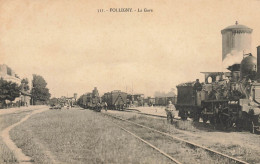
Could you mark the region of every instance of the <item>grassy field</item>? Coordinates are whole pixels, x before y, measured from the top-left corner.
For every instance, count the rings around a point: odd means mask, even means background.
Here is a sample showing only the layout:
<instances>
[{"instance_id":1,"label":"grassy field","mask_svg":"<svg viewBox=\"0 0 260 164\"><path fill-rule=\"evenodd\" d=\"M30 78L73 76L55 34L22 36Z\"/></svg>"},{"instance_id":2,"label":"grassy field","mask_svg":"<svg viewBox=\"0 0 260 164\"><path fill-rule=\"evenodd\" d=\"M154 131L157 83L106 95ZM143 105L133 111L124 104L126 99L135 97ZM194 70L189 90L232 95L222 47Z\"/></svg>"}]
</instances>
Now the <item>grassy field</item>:
<instances>
[{"instance_id":1,"label":"grassy field","mask_svg":"<svg viewBox=\"0 0 260 164\"><path fill-rule=\"evenodd\" d=\"M175 121L173 125L167 123L166 119L156 119L149 117L131 113L115 112L113 114L146 126L152 127L161 131L170 133L178 137L206 146L224 153L246 161L250 163L259 163L260 159L260 135L251 134L247 132L225 132L210 130L206 128L198 128L190 121Z\"/></svg>"},{"instance_id":2,"label":"grassy field","mask_svg":"<svg viewBox=\"0 0 260 164\"><path fill-rule=\"evenodd\" d=\"M11 137L18 147L22 149L23 153L31 157L35 163L129 163L170 163L171 161L146 145L139 141L110 122L106 120L110 120L99 113L87 110L72 109L70 110L49 110L40 114L36 114L10 131ZM181 138L195 142L236 157L251 163L258 163L260 159L258 155L260 153L259 148L260 143L259 136L248 133L236 133L210 132L197 129L191 122L176 122L172 125L168 124L165 119L156 119L131 113L117 112L116 114L135 122L158 129L162 131L171 133ZM176 157L188 163L229 163L215 157L216 161L206 158L211 158L209 154L199 149L187 149L185 144L174 145L171 140L165 139L152 133L143 133L140 128L140 132L136 131L142 138L147 139L157 146ZM0 128L3 129L23 118L27 113L9 114L4 116L0 116ZM0 163L16 163L16 159L0 139ZM195 156L194 160L188 156Z\"/></svg>"},{"instance_id":3,"label":"grassy field","mask_svg":"<svg viewBox=\"0 0 260 164\"><path fill-rule=\"evenodd\" d=\"M114 125L104 120L104 117L100 116L100 113L96 113L92 111L86 110L51 110L46 112L34 115L25 122L11 130L11 137L17 145L17 146L21 148L25 154L31 157L37 163L115 163L170 163L171 161L165 157L159 154L154 150L134 138Z\"/></svg>"},{"instance_id":4,"label":"grassy field","mask_svg":"<svg viewBox=\"0 0 260 164\"><path fill-rule=\"evenodd\" d=\"M17 114L11 114L1 115L0 118L0 131L1 131L11 125L21 120L26 114L31 113L27 111L28 112L24 112ZM1 137L0 138L0 163L17 163L17 161L14 155L8 148L3 141Z\"/></svg>"}]
</instances>

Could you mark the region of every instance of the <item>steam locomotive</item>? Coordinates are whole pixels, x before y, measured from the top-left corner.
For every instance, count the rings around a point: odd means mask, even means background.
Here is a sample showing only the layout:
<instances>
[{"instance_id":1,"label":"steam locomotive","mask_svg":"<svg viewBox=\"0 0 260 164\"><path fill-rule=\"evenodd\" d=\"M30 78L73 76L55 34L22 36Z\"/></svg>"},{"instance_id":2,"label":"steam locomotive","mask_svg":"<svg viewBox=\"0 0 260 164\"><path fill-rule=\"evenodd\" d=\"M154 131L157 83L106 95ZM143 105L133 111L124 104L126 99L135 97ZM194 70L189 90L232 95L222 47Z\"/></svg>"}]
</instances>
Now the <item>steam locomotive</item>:
<instances>
[{"instance_id":1,"label":"steam locomotive","mask_svg":"<svg viewBox=\"0 0 260 164\"><path fill-rule=\"evenodd\" d=\"M102 108L116 110L122 110L126 108L127 102L127 93L119 91L119 90L114 91L105 93L101 98L99 95L99 93L96 87L95 87L93 91L90 93L85 94L80 97L78 101L78 103L82 108L94 110L100 112Z\"/></svg>"},{"instance_id":2,"label":"steam locomotive","mask_svg":"<svg viewBox=\"0 0 260 164\"><path fill-rule=\"evenodd\" d=\"M101 100L101 96L100 98L99 93L96 87L95 87L93 91L90 93L88 93L86 94L81 97L81 102L78 104L82 107L86 109L89 109L94 110L100 112L102 108Z\"/></svg>"},{"instance_id":3,"label":"steam locomotive","mask_svg":"<svg viewBox=\"0 0 260 164\"><path fill-rule=\"evenodd\" d=\"M202 119L204 123L209 121L212 125L227 128L234 127L238 129L248 129L252 132L260 131L260 85L259 80L260 70L257 74L257 59L251 55L253 54L246 54L240 64L234 64L227 69L232 72L202 72L205 76L205 82L200 83L198 79L194 82L183 83L177 86L178 97L177 98L176 109L179 110L179 115L184 121L189 117L196 121ZM256 55L260 58L260 53Z\"/></svg>"}]
</instances>

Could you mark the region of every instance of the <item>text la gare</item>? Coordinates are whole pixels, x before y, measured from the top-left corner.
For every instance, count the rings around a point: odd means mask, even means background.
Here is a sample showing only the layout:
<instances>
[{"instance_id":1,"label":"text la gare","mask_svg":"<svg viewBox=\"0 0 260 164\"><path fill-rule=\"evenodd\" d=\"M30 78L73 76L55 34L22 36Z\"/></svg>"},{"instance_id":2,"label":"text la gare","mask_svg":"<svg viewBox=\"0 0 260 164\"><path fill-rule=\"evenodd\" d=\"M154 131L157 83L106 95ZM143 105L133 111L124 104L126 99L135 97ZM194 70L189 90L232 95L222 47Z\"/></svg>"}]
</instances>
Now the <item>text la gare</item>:
<instances>
[{"instance_id":1,"label":"text la gare","mask_svg":"<svg viewBox=\"0 0 260 164\"><path fill-rule=\"evenodd\" d=\"M152 11L154 10L145 8L141 9L143 8L138 8L137 12L154 12Z\"/></svg>"}]
</instances>

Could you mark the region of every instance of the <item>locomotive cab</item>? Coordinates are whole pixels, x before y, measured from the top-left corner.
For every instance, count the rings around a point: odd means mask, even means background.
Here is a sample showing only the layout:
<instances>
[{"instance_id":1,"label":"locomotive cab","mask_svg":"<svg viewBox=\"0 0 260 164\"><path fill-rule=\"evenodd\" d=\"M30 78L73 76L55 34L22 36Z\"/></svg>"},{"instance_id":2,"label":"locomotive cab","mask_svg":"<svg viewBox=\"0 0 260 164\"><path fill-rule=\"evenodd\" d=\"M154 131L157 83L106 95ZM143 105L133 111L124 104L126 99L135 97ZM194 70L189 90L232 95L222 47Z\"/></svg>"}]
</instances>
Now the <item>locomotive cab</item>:
<instances>
[{"instance_id":1,"label":"locomotive cab","mask_svg":"<svg viewBox=\"0 0 260 164\"><path fill-rule=\"evenodd\" d=\"M199 121L199 117L202 110L201 103L202 101L206 99L207 95L206 92L202 91L203 86L204 85L200 83L198 79L197 80L193 82L183 83L178 85L177 88L177 92L178 94L177 99L176 108L179 112L179 116L184 120L185 120L189 117L195 119L193 120Z\"/></svg>"}]
</instances>

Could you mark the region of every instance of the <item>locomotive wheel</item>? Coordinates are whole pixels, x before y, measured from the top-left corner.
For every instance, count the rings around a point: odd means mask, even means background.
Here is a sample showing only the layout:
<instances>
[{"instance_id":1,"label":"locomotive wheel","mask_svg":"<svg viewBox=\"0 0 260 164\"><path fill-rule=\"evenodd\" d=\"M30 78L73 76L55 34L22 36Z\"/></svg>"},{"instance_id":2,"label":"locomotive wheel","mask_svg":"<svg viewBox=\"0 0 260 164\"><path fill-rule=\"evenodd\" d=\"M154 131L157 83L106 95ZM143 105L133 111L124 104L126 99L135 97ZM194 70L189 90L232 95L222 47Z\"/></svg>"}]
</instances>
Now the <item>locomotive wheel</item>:
<instances>
[{"instance_id":1,"label":"locomotive wheel","mask_svg":"<svg viewBox=\"0 0 260 164\"><path fill-rule=\"evenodd\" d=\"M233 124L231 119L228 119L226 123L226 128L231 128Z\"/></svg>"},{"instance_id":2,"label":"locomotive wheel","mask_svg":"<svg viewBox=\"0 0 260 164\"><path fill-rule=\"evenodd\" d=\"M195 122L199 122L200 116L198 113L194 113L193 118L194 123Z\"/></svg>"},{"instance_id":3,"label":"locomotive wheel","mask_svg":"<svg viewBox=\"0 0 260 164\"><path fill-rule=\"evenodd\" d=\"M208 120L208 118L205 114L204 116L202 116L203 123L205 123L206 124Z\"/></svg>"},{"instance_id":4,"label":"locomotive wheel","mask_svg":"<svg viewBox=\"0 0 260 164\"><path fill-rule=\"evenodd\" d=\"M182 120L187 120L187 116L185 111L181 110L179 112L179 116L180 116Z\"/></svg>"},{"instance_id":5,"label":"locomotive wheel","mask_svg":"<svg viewBox=\"0 0 260 164\"><path fill-rule=\"evenodd\" d=\"M182 121L183 120L187 120L187 116L186 115L182 115L184 116L181 116Z\"/></svg>"},{"instance_id":6,"label":"locomotive wheel","mask_svg":"<svg viewBox=\"0 0 260 164\"><path fill-rule=\"evenodd\" d=\"M215 125L216 125L216 118L214 116L210 118L210 124Z\"/></svg>"},{"instance_id":7,"label":"locomotive wheel","mask_svg":"<svg viewBox=\"0 0 260 164\"><path fill-rule=\"evenodd\" d=\"M223 127L226 129L228 129L232 127L234 122L236 122L236 119L233 120L233 117L231 113L230 113L228 108L226 108L220 112L219 113L219 119L222 126Z\"/></svg>"},{"instance_id":8,"label":"locomotive wheel","mask_svg":"<svg viewBox=\"0 0 260 164\"><path fill-rule=\"evenodd\" d=\"M220 116L220 120L223 127L227 129L232 127L233 123L231 118L226 116Z\"/></svg>"},{"instance_id":9,"label":"locomotive wheel","mask_svg":"<svg viewBox=\"0 0 260 164\"><path fill-rule=\"evenodd\" d=\"M234 124L236 124L236 128L238 131L242 131L242 129L245 129L243 128L247 126L247 123L242 119L237 119L236 123Z\"/></svg>"}]
</instances>

